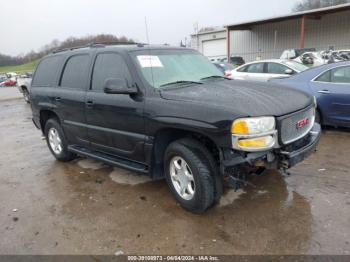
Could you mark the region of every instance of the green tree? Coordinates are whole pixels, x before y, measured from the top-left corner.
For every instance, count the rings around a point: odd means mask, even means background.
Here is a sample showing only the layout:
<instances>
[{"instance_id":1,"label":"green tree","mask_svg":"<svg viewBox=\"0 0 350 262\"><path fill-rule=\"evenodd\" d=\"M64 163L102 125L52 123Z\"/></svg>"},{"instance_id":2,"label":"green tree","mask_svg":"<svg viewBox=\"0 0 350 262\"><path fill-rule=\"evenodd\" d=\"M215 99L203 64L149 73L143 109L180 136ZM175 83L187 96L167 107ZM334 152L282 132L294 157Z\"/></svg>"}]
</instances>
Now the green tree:
<instances>
[{"instance_id":1,"label":"green tree","mask_svg":"<svg viewBox=\"0 0 350 262\"><path fill-rule=\"evenodd\" d=\"M350 3L350 0L300 0L302 1L298 1L293 8L293 11L297 12L302 11L310 10L324 7L333 6L348 3Z\"/></svg>"}]
</instances>

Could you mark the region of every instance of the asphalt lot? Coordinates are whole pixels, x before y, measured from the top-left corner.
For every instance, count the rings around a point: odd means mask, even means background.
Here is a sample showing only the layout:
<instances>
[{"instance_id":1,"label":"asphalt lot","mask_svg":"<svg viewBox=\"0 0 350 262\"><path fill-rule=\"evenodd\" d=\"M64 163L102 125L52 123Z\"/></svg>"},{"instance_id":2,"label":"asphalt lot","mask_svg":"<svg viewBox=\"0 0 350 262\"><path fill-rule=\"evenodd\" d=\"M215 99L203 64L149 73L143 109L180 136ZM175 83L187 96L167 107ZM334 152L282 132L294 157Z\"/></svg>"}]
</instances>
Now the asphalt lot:
<instances>
[{"instance_id":1,"label":"asphalt lot","mask_svg":"<svg viewBox=\"0 0 350 262\"><path fill-rule=\"evenodd\" d=\"M19 92L17 87L0 87L0 101L9 100L20 98L22 97L22 94Z\"/></svg>"},{"instance_id":2,"label":"asphalt lot","mask_svg":"<svg viewBox=\"0 0 350 262\"><path fill-rule=\"evenodd\" d=\"M39 132L32 124L30 106L21 99L5 99L0 90L0 185L0 254L113 254L118 251L122 251L126 254L350 254L350 132L346 130L336 130L330 129L323 132L318 152L301 164L291 170L292 176L282 177L277 171L266 171L263 175L251 177L250 181L257 187L247 187L240 191L227 190L219 205L202 215L195 215L185 211L175 203L164 181L153 182L142 176L90 160L81 158L69 163L60 163L54 160Z\"/></svg>"}]
</instances>

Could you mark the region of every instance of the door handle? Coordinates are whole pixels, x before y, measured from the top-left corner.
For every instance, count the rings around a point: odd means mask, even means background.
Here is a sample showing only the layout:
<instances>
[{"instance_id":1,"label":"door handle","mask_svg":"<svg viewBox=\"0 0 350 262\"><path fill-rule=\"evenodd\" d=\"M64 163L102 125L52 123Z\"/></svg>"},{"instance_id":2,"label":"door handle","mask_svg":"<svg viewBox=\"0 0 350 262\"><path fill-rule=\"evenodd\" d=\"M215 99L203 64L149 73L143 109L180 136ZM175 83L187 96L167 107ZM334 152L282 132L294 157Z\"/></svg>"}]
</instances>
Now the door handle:
<instances>
[{"instance_id":1,"label":"door handle","mask_svg":"<svg viewBox=\"0 0 350 262\"><path fill-rule=\"evenodd\" d=\"M319 91L317 92L319 93L324 94L328 94L332 93L328 90L321 90Z\"/></svg>"},{"instance_id":2,"label":"door handle","mask_svg":"<svg viewBox=\"0 0 350 262\"><path fill-rule=\"evenodd\" d=\"M94 103L92 103L94 102L90 100L86 102L86 106L89 108L92 108Z\"/></svg>"},{"instance_id":3,"label":"door handle","mask_svg":"<svg viewBox=\"0 0 350 262\"><path fill-rule=\"evenodd\" d=\"M56 102L57 101L60 101L61 99L61 97L55 97Z\"/></svg>"}]
</instances>

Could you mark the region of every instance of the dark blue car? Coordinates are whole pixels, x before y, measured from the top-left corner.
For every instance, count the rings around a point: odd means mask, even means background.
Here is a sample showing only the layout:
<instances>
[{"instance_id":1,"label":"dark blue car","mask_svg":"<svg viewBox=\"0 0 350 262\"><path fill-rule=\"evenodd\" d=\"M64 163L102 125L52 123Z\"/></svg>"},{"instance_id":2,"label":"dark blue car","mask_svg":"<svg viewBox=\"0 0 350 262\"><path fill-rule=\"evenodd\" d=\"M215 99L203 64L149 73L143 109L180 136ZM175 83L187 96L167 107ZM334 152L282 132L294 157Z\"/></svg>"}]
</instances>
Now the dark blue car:
<instances>
[{"instance_id":1,"label":"dark blue car","mask_svg":"<svg viewBox=\"0 0 350 262\"><path fill-rule=\"evenodd\" d=\"M329 64L310 69L288 78L270 80L273 82L277 82L281 84L303 90L315 96L317 100L317 108L316 121L317 121L324 125L350 127L350 61Z\"/></svg>"}]
</instances>

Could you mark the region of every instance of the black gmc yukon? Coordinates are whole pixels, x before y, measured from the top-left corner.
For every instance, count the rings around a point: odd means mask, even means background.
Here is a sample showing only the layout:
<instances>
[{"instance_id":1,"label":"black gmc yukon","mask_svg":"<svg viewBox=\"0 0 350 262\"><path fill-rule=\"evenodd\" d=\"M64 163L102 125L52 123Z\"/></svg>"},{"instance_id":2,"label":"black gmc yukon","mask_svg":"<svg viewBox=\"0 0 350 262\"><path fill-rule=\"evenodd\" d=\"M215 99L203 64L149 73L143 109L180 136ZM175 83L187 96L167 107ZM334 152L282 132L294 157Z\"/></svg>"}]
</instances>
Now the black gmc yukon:
<instances>
[{"instance_id":1,"label":"black gmc yukon","mask_svg":"<svg viewBox=\"0 0 350 262\"><path fill-rule=\"evenodd\" d=\"M193 212L203 212L221 198L224 182L237 187L244 181L245 173L258 172L264 168L272 168L284 171L302 160L314 151L320 136L320 126L314 122L315 104L313 97L299 91L271 84L237 81L225 78L219 70L204 57L194 50L162 46L134 45L114 45L92 44L86 47L57 51L43 58L39 64L33 78L31 92L33 119L36 126L41 129L46 138L48 146L55 158L61 161L70 161L78 155L90 157L138 172L147 174L154 179L165 178L176 200L185 208Z\"/></svg>"}]
</instances>

